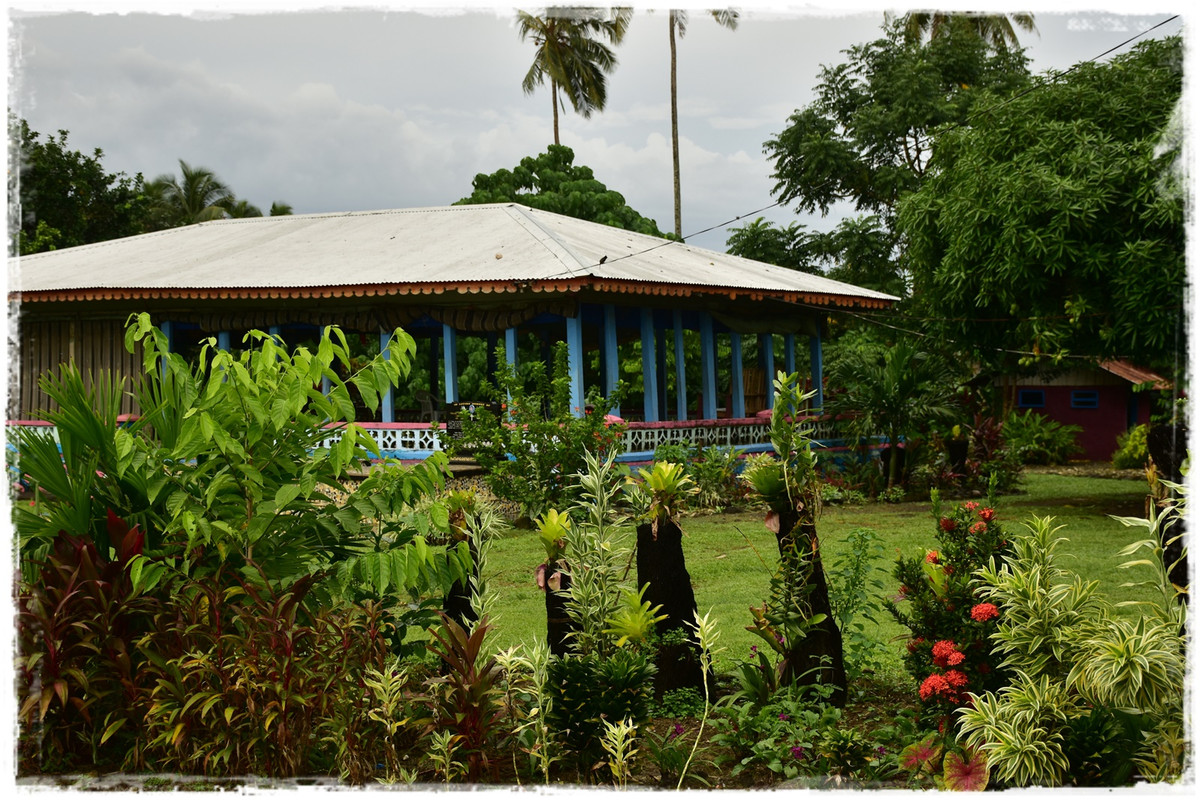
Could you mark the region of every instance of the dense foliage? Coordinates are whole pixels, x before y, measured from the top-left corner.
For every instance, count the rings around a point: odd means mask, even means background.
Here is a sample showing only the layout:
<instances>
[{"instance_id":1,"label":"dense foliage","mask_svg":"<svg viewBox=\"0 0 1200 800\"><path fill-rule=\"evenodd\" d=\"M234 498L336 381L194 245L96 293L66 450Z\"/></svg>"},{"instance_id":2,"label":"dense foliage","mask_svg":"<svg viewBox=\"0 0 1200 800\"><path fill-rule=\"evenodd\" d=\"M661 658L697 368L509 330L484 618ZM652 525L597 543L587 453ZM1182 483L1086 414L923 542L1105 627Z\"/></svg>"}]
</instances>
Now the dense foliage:
<instances>
[{"instance_id":1,"label":"dense foliage","mask_svg":"<svg viewBox=\"0 0 1200 800\"><path fill-rule=\"evenodd\" d=\"M535 157L525 157L513 170L501 169L490 175L480 173L472 180L473 192L455 204L477 204L515 202L537 209L659 237L668 236L659 230L655 221L644 217L627 205L623 195L597 180L589 167L573 164L574 154L570 147L554 144Z\"/></svg>"},{"instance_id":2,"label":"dense foliage","mask_svg":"<svg viewBox=\"0 0 1200 800\"><path fill-rule=\"evenodd\" d=\"M1028 360L1066 356L1127 357L1150 366L1172 369L1182 341L1184 258L1184 194L1178 169L1181 121L1178 109L1182 86L1182 43L1177 39L1146 42L1106 63L1084 62L1068 74L1004 102L996 95L969 125L940 132L926 182L901 204L899 216L921 312L931 333L956 342L984 364L1004 364L1018 351Z\"/></svg>"},{"instance_id":3,"label":"dense foliage","mask_svg":"<svg viewBox=\"0 0 1200 800\"><path fill-rule=\"evenodd\" d=\"M109 174L102 165L103 151L97 147L90 156L69 149L67 130L44 138L24 121L9 117L10 134L19 140L19 165L16 182L20 213L17 251L22 255L103 241L138 234L150 229L151 196L147 192L141 174L131 177L122 172Z\"/></svg>"}]
</instances>

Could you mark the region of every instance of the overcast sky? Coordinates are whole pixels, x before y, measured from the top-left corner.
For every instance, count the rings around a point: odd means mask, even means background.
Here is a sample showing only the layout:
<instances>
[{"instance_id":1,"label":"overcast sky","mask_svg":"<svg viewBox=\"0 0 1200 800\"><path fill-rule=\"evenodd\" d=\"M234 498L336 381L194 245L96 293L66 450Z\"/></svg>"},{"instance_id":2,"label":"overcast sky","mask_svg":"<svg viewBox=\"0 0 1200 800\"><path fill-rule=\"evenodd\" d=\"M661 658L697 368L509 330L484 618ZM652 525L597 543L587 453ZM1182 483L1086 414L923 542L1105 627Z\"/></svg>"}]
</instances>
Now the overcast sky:
<instances>
[{"instance_id":1,"label":"overcast sky","mask_svg":"<svg viewBox=\"0 0 1200 800\"><path fill-rule=\"evenodd\" d=\"M245 3L60 3L16 0L9 10L9 106L39 133L67 130L76 149L103 148L105 169L152 177L177 170L179 159L211 169L241 197L266 210L277 199L304 213L447 205L469 194L475 174L509 168L553 142L548 87L526 96L519 85L533 57L533 44L520 41L509 6L466 0L439 14L411 11L415 3L369 3L375 10L327 11L320 2L249 2L264 13L224 13ZM718 226L714 232L689 236L691 243L724 251L728 222L774 202L763 142L782 131L791 112L809 102L821 66L843 62L843 49L878 37L885 3L843 2L772 11L761 1L740 4L744 14L736 31L720 28L696 3L672 2L675 7L695 6L678 58L684 234ZM597 177L665 231L672 228L667 16L643 2L618 53L620 64L609 80L608 107L588 121L568 111L560 120L562 140ZM1123 3L1035 4L1037 34L1021 34L1036 71L1061 70L1098 55L1180 11L1175 0L1161 12L1146 3L1136 15ZM827 228L831 222L778 208L762 213L769 219ZM1155 30L1153 37L1181 31L1179 20ZM168 9L171 13L138 13L138 9Z\"/></svg>"}]
</instances>

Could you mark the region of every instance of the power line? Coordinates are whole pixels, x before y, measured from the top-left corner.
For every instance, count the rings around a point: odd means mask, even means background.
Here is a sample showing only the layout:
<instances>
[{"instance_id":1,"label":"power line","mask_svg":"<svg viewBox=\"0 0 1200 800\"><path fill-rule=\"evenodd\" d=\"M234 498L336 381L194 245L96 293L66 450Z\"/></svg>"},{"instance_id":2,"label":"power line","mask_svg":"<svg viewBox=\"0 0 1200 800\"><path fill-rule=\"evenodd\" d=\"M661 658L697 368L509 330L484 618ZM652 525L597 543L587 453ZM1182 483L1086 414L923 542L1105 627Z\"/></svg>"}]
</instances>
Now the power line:
<instances>
[{"instance_id":1,"label":"power line","mask_svg":"<svg viewBox=\"0 0 1200 800\"><path fill-rule=\"evenodd\" d=\"M1084 64L1095 63L1112 53L1149 34L1161 27L1179 19L1181 15L1172 16L1140 32L1094 57L1078 62L1066 70L1056 73L1000 102L986 109L971 112L966 120L949 125L938 130L938 135L950 130L963 127L978 117L995 111L1015 101L1047 86L1081 68ZM680 241L666 240L642 250L610 258L606 254L600 261L585 268L589 269L641 255L672 244L686 244L687 239L724 227L750 216L758 214L784 204L782 199L754 211L747 212L682 237ZM546 278L556 278L575 274L575 269L569 269L551 275ZM934 138L936 134L930 133L916 143L922 147ZM823 188L835 182L831 178L817 188Z\"/></svg>"}]
</instances>

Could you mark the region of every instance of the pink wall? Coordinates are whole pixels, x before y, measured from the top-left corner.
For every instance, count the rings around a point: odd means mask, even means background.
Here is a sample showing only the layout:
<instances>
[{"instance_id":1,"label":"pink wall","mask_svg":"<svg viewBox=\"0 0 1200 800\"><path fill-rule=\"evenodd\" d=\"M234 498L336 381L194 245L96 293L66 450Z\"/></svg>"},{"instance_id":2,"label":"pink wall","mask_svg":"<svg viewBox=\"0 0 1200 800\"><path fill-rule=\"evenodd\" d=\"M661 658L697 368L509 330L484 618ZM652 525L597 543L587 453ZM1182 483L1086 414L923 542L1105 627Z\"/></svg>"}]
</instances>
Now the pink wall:
<instances>
[{"instance_id":1,"label":"pink wall","mask_svg":"<svg viewBox=\"0 0 1200 800\"><path fill-rule=\"evenodd\" d=\"M1042 390L1045 394L1045 407L1033 410L1061 423L1080 426L1084 431L1077 436L1077 442L1085 451L1075 457L1096 461L1109 461L1116 448L1116 437L1127 430L1130 387L1122 385L1099 386L1095 385L1063 386L1041 386L1021 386L1017 389ZM1073 391L1097 391L1099 403L1097 408L1072 408L1071 399ZM1149 420L1150 397L1148 393L1138 398L1138 423L1145 422Z\"/></svg>"}]
</instances>

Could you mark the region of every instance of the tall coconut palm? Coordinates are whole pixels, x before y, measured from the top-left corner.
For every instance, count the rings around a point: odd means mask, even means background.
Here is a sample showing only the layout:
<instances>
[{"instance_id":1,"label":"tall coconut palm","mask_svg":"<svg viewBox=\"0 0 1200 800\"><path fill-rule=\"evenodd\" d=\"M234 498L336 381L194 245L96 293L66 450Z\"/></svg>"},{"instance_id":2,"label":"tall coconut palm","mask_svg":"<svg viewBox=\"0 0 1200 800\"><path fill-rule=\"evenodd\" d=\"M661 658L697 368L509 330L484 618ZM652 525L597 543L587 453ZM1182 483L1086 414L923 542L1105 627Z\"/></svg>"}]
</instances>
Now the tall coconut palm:
<instances>
[{"instance_id":1,"label":"tall coconut palm","mask_svg":"<svg viewBox=\"0 0 1200 800\"><path fill-rule=\"evenodd\" d=\"M177 179L173 174L161 174L147 185L147 192L153 199L157 221L161 227L176 227L226 217L228 206L236 202L233 192L227 185L218 179L213 171L203 167L193 167L180 159L181 177Z\"/></svg>"},{"instance_id":2,"label":"tall coconut palm","mask_svg":"<svg viewBox=\"0 0 1200 800\"><path fill-rule=\"evenodd\" d=\"M669 15L671 134L672 144L674 193L674 220L675 234L682 239L681 206L681 192L677 101L677 54L676 38L682 39L685 35L688 21L688 13L683 10L670 10ZM709 10L714 20L723 27L736 30L739 14L734 9Z\"/></svg>"},{"instance_id":3,"label":"tall coconut palm","mask_svg":"<svg viewBox=\"0 0 1200 800\"><path fill-rule=\"evenodd\" d=\"M974 31L996 51L1019 46L1016 27L1026 32L1036 32L1033 13L987 14L979 13L911 12L903 16L905 33L910 39L919 40L927 35L932 39L946 35L952 20L959 18L966 19Z\"/></svg>"},{"instance_id":4,"label":"tall coconut palm","mask_svg":"<svg viewBox=\"0 0 1200 800\"><path fill-rule=\"evenodd\" d=\"M243 199L232 199L222 206L226 211L229 217L234 218L238 218L263 217L261 209L254 205Z\"/></svg>"},{"instance_id":5,"label":"tall coconut palm","mask_svg":"<svg viewBox=\"0 0 1200 800\"><path fill-rule=\"evenodd\" d=\"M617 46L623 38L633 14L630 8L553 8L546 8L540 16L518 11L518 31L522 41L532 39L537 49L534 60L522 83L523 92L530 95L537 86L549 82L552 95L554 143L560 145L559 126L559 93L563 91L576 112L588 119L594 111L602 111L607 101L607 82L605 76L615 69L617 62L614 52L603 40Z\"/></svg>"}]
</instances>

